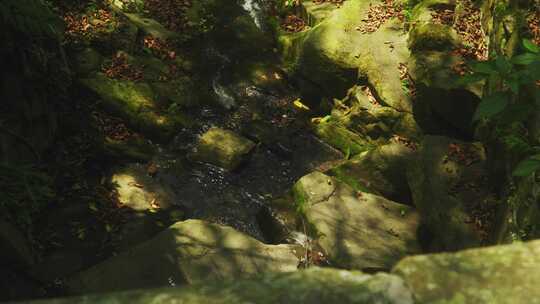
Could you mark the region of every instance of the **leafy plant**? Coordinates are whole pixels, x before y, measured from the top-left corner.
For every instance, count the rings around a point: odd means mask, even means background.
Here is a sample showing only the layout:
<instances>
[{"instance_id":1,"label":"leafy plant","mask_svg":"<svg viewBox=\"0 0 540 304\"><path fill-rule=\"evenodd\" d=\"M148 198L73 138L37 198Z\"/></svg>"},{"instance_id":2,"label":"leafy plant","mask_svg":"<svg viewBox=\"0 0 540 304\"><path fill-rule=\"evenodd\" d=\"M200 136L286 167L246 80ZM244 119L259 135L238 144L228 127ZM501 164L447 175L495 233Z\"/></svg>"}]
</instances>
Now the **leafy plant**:
<instances>
[{"instance_id":1,"label":"leafy plant","mask_svg":"<svg viewBox=\"0 0 540 304\"><path fill-rule=\"evenodd\" d=\"M500 130L509 129L515 129L517 125L522 124L540 105L540 95L535 84L540 78L540 47L525 38L522 43L524 52L511 58L500 55L489 61L479 62L472 65L472 73L466 76L460 80L461 84L466 84L483 80L488 82L487 92L479 104L473 117L473 121L488 120L493 121L495 126L495 134L501 135ZM540 154L536 154L520 162L513 172L513 176L528 176L540 168ZM502 140L512 148L523 150L527 152L538 151L538 147L532 147L522 138L514 134L505 136ZM536 94L531 98L527 95L526 88L533 86Z\"/></svg>"}]
</instances>

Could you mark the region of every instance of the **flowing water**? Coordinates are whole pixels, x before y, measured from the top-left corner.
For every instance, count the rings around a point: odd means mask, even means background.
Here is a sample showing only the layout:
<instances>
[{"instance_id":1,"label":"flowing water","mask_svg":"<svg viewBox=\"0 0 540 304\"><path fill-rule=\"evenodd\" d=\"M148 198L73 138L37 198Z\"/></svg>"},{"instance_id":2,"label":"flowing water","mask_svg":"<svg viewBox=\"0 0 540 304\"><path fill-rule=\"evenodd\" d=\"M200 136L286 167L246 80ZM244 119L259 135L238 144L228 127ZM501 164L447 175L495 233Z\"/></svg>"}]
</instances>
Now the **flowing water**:
<instances>
[{"instance_id":1,"label":"flowing water","mask_svg":"<svg viewBox=\"0 0 540 304\"><path fill-rule=\"evenodd\" d=\"M262 7L260 2L256 0L245 0L242 6L244 10L246 10L252 18L257 27L262 30L263 28L263 16Z\"/></svg>"},{"instance_id":2,"label":"flowing water","mask_svg":"<svg viewBox=\"0 0 540 304\"><path fill-rule=\"evenodd\" d=\"M161 168L158 178L172 187L180 198L177 204L185 209L189 218L199 218L231 226L265 242L265 237L257 220L257 214L275 198L287 192L300 177L318 168L323 163L340 159L343 155L315 138L302 124L308 118L305 113L300 112L292 106L292 101L297 97L295 91L282 80L278 90L272 87L260 87L248 77L233 77L237 66L244 63L248 59L235 57L228 49L220 49L219 43L212 41L206 52L209 61L218 62L211 84L218 106L203 108L198 114L199 122L195 128L182 130L171 144L163 150L155 160ZM195 145L198 136L212 127L219 127L232 130L239 134L255 141L257 145L250 157L239 170L228 172L209 164L191 162L184 157ZM247 0L241 5L244 14L249 14L262 35L267 35L264 31L263 4L256 0ZM277 77L272 63L276 59L263 56L255 56L255 63L262 63L269 66L266 77ZM247 49L257 46L246 45Z\"/></svg>"},{"instance_id":3,"label":"flowing water","mask_svg":"<svg viewBox=\"0 0 540 304\"><path fill-rule=\"evenodd\" d=\"M262 52L260 45L248 40L238 41L234 40L245 36L227 32L237 30L242 26L223 26L218 34L209 37L200 52L205 63L202 79L216 100L190 114L198 122L192 127L179 130L173 141L166 145L158 147L159 151L152 161L157 165L158 171L150 182L169 186L175 193L177 198L174 204L185 212L185 218L196 218L230 226L265 242L276 242L272 235L264 235L266 220L261 220L261 214L272 217L271 213L265 212L273 200L288 192L298 179L326 163L342 159L343 155L319 140L305 127L309 114L293 107L293 102L298 96L294 89L288 85L277 64L277 59L271 51ZM43 227L63 227L56 235L43 230L52 241L61 240L61 246L52 248L34 270L38 275L39 285L48 296L64 294L61 278L96 264L111 255L146 240L163 229L171 219L161 221L161 214L133 211L123 217L124 208L119 211L118 225L112 234L101 223L97 223L95 213L85 203L70 205L45 217ZM212 127L218 127L231 130L254 141L256 145L247 161L237 170L230 172L209 164L190 161L186 156L194 147L199 136ZM244 18L240 24L246 20L252 20L252 26L260 37L271 39L265 28L265 6L263 0L245 0L237 5L238 15L233 18ZM127 166L145 174L148 163L132 163ZM292 242L306 243L306 236L301 233L292 233ZM74 234L76 227L84 227L88 234L82 242L80 233ZM25 291L27 285L13 288ZM64 223L66 218L73 219L69 224ZM255 74L248 67L258 68ZM147 221L153 221L151 227L147 227ZM252 30L248 36L255 38ZM128 243L122 243L126 235ZM175 284L173 280L169 280L170 286Z\"/></svg>"}]
</instances>

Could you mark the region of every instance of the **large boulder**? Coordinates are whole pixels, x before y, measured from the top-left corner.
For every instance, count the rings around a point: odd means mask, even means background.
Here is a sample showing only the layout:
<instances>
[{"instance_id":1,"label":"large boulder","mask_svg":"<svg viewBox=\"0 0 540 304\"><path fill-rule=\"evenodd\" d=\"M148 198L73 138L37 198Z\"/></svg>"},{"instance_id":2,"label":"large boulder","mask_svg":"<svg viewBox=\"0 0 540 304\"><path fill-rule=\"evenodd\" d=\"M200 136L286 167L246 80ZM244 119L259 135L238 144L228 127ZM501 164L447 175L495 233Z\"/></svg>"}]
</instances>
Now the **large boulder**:
<instances>
[{"instance_id":1,"label":"large boulder","mask_svg":"<svg viewBox=\"0 0 540 304\"><path fill-rule=\"evenodd\" d=\"M291 34L282 33L279 38L285 68L294 78L307 79L309 83L316 86L317 92L309 92L310 88L306 86L301 88L308 99L314 98L321 93L326 96L343 96L347 89L353 85L357 78L358 59L356 56L365 44L364 37L354 30L364 17L363 13L369 8L369 2L354 0L344 2L343 7L334 11L322 22L307 31Z\"/></svg>"},{"instance_id":2,"label":"large boulder","mask_svg":"<svg viewBox=\"0 0 540 304\"><path fill-rule=\"evenodd\" d=\"M410 54L406 44L408 36L404 33L403 24L396 19L388 21L375 32L364 37L364 46L357 54L359 65L359 77L365 79L374 89L380 102L401 112L405 112L412 113L413 107L411 92L404 87L407 78L403 74L409 61Z\"/></svg>"},{"instance_id":3,"label":"large boulder","mask_svg":"<svg viewBox=\"0 0 540 304\"><path fill-rule=\"evenodd\" d=\"M467 250L452 254L448 253L408 257L399 262L391 273L401 276L414 294L415 303L494 303L538 303L540 298L540 273L532 270L537 268L540 264L540 240L527 243L517 243L509 245Z\"/></svg>"},{"instance_id":4,"label":"large boulder","mask_svg":"<svg viewBox=\"0 0 540 304\"><path fill-rule=\"evenodd\" d=\"M423 130L429 134L446 135L466 139L472 138L473 130L472 118L480 99L480 87L471 85L465 88L459 88L455 86L460 76L452 69L465 59L448 52L428 50L415 53L411 61L411 74L413 75L417 93L413 109L414 117Z\"/></svg>"},{"instance_id":5,"label":"large boulder","mask_svg":"<svg viewBox=\"0 0 540 304\"><path fill-rule=\"evenodd\" d=\"M407 179L412 193L413 203L417 208L422 216L425 245L427 250L456 250L479 245L486 232L485 220L483 226L478 226L474 213L479 210L485 210L489 201L489 193L487 185L486 158L485 152L481 143L467 143L441 136L426 136L421 144L418 152L410 163L407 172Z\"/></svg>"},{"instance_id":6,"label":"large boulder","mask_svg":"<svg viewBox=\"0 0 540 304\"><path fill-rule=\"evenodd\" d=\"M250 151L255 147L255 143L250 140L240 136L231 131L218 128L211 128L201 136L194 150L189 156L192 160L210 163L221 167L228 170L233 170L238 167Z\"/></svg>"},{"instance_id":7,"label":"large boulder","mask_svg":"<svg viewBox=\"0 0 540 304\"><path fill-rule=\"evenodd\" d=\"M306 1L302 1L301 6L302 12L302 16L309 26L314 26L325 20L335 10L339 8L339 6L331 2L321 2L316 1L308 0Z\"/></svg>"},{"instance_id":8,"label":"large boulder","mask_svg":"<svg viewBox=\"0 0 540 304\"><path fill-rule=\"evenodd\" d=\"M106 294L90 295L75 298L53 299L35 302L43 304L90 303L222 303L333 303L397 303L401 304L418 303L472 303L477 304L520 303L538 303L540 291L537 287L540 283L540 274L530 270L540 266L540 240L527 243L521 243L468 250L455 253L420 255L405 258L396 265L390 274L380 273L369 275L355 271L338 270L329 268L312 268L305 270L287 273L265 273L258 277L245 280L222 280L218 282L206 282L185 287L142 290Z\"/></svg>"},{"instance_id":9,"label":"large boulder","mask_svg":"<svg viewBox=\"0 0 540 304\"><path fill-rule=\"evenodd\" d=\"M150 240L105 261L68 279L66 283L71 293L89 293L196 283L204 281L242 278L263 272L282 272L295 271L299 262L290 245L266 245L229 227L212 224L199 220L187 220L173 225Z\"/></svg>"},{"instance_id":10,"label":"large boulder","mask_svg":"<svg viewBox=\"0 0 540 304\"><path fill-rule=\"evenodd\" d=\"M434 15L442 10L454 11L458 9L455 1L443 0L435 1L420 1L413 9L411 26L408 44L411 50L410 71L411 78L414 83L417 95L415 99L413 110L415 118L425 132L430 134L449 135L453 137L471 139L473 134L472 117L482 95L482 82L464 87L456 85L460 76L456 71L456 67L462 66L467 59L454 50L464 44L460 37L452 26L443 24L434 19Z\"/></svg>"},{"instance_id":11,"label":"large boulder","mask_svg":"<svg viewBox=\"0 0 540 304\"><path fill-rule=\"evenodd\" d=\"M409 58L409 51L407 47L407 35L403 28L403 24L396 19L392 19L382 24L378 30L369 33L361 31L365 18L371 18L369 15L372 5L379 5L379 2L369 2L358 0L351 0L346 2L338 9L322 9L323 13L319 16L308 0L306 10L308 19L314 19L314 27L299 33L288 34L282 33L279 38L285 68L295 79L299 80L300 89L308 101L315 103L320 96L335 97L343 97L348 89L360 79L374 88L380 101L385 105L392 107L401 112L412 112L411 94L403 86L403 78L399 69L407 65Z\"/></svg>"},{"instance_id":12,"label":"large boulder","mask_svg":"<svg viewBox=\"0 0 540 304\"><path fill-rule=\"evenodd\" d=\"M170 114L166 108L160 107L157 94L152 90L151 86L144 82L136 82L125 80L108 78L105 74L99 73L94 73L88 77L80 80L82 86L94 93L96 97L102 100L104 107L125 119L132 127L160 140L167 140L182 126L189 125L190 121L179 113Z\"/></svg>"},{"instance_id":13,"label":"large boulder","mask_svg":"<svg viewBox=\"0 0 540 304\"><path fill-rule=\"evenodd\" d=\"M417 212L411 207L393 202L379 196L364 192L356 191L349 186L317 171L301 178L294 186L293 191L297 208L303 215L312 233L319 237L318 241L320 245L328 255L331 265L345 268L371 270L388 270L400 259L406 255L418 253L417 229L419 224L419 218Z\"/></svg>"},{"instance_id":14,"label":"large boulder","mask_svg":"<svg viewBox=\"0 0 540 304\"><path fill-rule=\"evenodd\" d=\"M158 303L162 304L185 303L205 303L226 304L249 303L296 303L300 304L323 303L377 303L400 304L413 304L413 299L411 293L400 278L394 275L384 274L368 275L360 272L323 268L312 268L307 270L284 274L264 273L256 279L246 280L221 280L217 282L206 282L187 287L143 290L97 295L91 295L75 298L45 300L43 304L61 304L85 302L98 304L111 303L126 303L135 304Z\"/></svg>"}]
</instances>

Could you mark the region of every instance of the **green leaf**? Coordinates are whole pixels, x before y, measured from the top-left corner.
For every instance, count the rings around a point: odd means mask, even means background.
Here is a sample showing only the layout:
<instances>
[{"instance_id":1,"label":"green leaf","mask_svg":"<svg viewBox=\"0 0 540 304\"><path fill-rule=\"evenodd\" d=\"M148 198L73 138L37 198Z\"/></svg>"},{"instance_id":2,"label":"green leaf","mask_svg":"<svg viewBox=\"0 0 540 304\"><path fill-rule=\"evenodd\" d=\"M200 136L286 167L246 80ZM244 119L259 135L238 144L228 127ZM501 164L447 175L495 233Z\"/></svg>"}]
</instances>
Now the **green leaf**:
<instances>
[{"instance_id":1,"label":"green leaf","mask_svg":"<svg viewBox=\"0 0 540 304\"><path fill-rule=\"evenodd\" d=\"M502 114L501 114L499 122L502 124L510 124L512 123L526 120L531 114L534 110L534 105L530 103L518 103L512 104L507 106Z\"/></svg>"},{"instance_id":2,"label":"green leaf","mask_svg":"<svg viewBox=\"0 0 540 304\"><path fill-rule=\"evenodd\" d=\"M517 165L512 174L515 176L525 177L530 175L540 168L540 154L528 158L524 160L523 160Z\"/></svg>"},{"instance_id":3,"label":"green leaf","mask_svg":"<svg viewBox=\"0 0 540 304\"><path fill-rule=\"evenodd\" d=\"M540 61L536 61L534 62L528 66L527 65L527 70L530 74L534 81L535 80L540 80Z\"/></svg>"},{"instance_id":4,"label":"green leaf","mask_svg":"<svg viewBox=\"0 0 540 304\"><path fill-rule=\"evenodd\" d=\"M506 107L508 103L508 98L504 94L498 93L494 93L496 94L484 97L478 106L474 115L473 122L483 118L490 118L498 114L503 111Z\"/></svg>"},{"instance_id":5,"label":"green leaf","mask_svg":"<svg viewBox=\"0 0 540 304\"><path fill-rule=\"evenodd\" d=\"M508 136L503 136L501 140L511 153L519 153L528 152L531 148L530 146L525 139L519 137L515 135L506 135Z\"/></svg>"},{"instance_id":6,"label":"green leaf","mask_svg":"<svg viewBox=\"0 0 540 304\"><path fill-rule=\"evenodd\" d=\"M528 65L540 60L540 56L538 54L530 53L523 53L525 54L518 55L512 58L512 63L516 64L517 65Z\"/></svg>"},{"instance_id":7,"label":"green leaf","mask_svg":"<svg viewBox=\"0 0 540 304\"><path fill-rule=\"evenodd\" d=\"M349 160L350 158L351 152L351 148L348 146L346 150L345 157L344 156L345 160Z\"/></svg>"},{"instance_id":8,"label":"green leaf","mask_svg":"<svg viewBox=\"0 0 540 304\"><path fill-rule=\"evenodd\" d=\"M474 63L471 68L472 71L476 73L487 74L487 75L498 72L497 71L496 66L495 66L493 61L489 61L485 62L482 62Z\"/></svg>"},{"instance_id":9,"label":"green leaf","mask_svg":"<svg viewBox=\"0 0 540 304\"><path fill-rule=\"evenodd\" d=\"M510 88L511 90L514 94L518 94L520 85L518 76L517 74L513 74L505 81Z\"/></svg>"},{"instance_id":10,"label":"green leaf","mask_svg":"<svg viewBox=\"0 0 540 304\"><path fill-rule=\"evenodd\" d=\"M540 47L538 46L530 40L528 39L523 39L522 43L523 43L524 48L533 53L537 53L536 54L540 53Z\"/></svg>"},{"instance_id":11,"label":"green leaf","mask_svg":"<svg viewBox=\"0 0 540 304\"><path fill-rule=\"evenodd\" d=\"M456 86L460 87L464 86L481 81L486 79L486 75L480 74L470 74L459 78L456 82Z\"/></svg>"},{"instance_id":12,"label":"green leaf","mask_svg":"<svg viewBox=\"0 0 540 304\"><path fill-rule=\"evenodd\" d=\"M510 73L512 66L511 62L505 57L503 56L498 56L495 61L495 63L497 70L499 73L504 75Z\"/></svg>"},{"instance_id":13,"label":"green leaf","mask_svg":"<svg viewBox=\"0 0 540 304\"><path fill-rule=\"evenodd\" d=\"M520 70L515 72L514 74L520 85L525 85L533 83L535 81L535 77L533 77L533 72L529 65L528 67L527 65L527 69Z\"/></svg>"}]
</instances>

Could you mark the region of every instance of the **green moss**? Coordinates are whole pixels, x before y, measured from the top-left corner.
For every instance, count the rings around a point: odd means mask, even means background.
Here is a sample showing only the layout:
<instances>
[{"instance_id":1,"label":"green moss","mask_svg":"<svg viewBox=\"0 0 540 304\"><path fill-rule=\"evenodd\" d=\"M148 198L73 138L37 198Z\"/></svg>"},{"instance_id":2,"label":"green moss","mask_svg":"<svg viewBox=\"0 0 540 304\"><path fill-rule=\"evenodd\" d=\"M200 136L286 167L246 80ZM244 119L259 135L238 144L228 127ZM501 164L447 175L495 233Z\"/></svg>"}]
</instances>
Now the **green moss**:
<instances>
[{"instance_id":1,"label":"green moss","mask_svg":"<svg viewBox=\"0 0 540 304\"><path fill-rule=\"evenodd\" d=\"M104 59L102 55L94 49L90 48L86 48L74 56L74 68L75 72L81 75L87 75L94 72L99 71L102 63Z\"/></svg>"},{"instance_id":2,"label":"green moss","mask_svg":"<svg viewBox=\"0 0 540 304\"><path fill-rule=\"evenodd\" d=\"M195 150L189 156L191 160L214 164L223 168L231 171L237 168L246 158L255 145L252 141L236 134L231 131L219 128L212 128L201 136Z\"/></svg>"},{"instance_id":3,"label":"green moss","mask_svg":"<svg viewBox=\"0 0 540 304\"><path fill-rule=\"evenodd\" d=\"M96 73L93 77L80 80L81 84L92 91L103 101L102 105L116 114L126 119L131 126L148 135L160 140L166 140L171 137L176 130L182 126L188 126L192 123L190 118L180 114L168 115L164 109L160 109L156 104L156 95L149 85L145 83L137 83L130 81L111 79L100 73Z\"/></svg>"},{"instance_id":4,"label":"green moss","mask_svg":"<svg viewBox=\"0 0 540 304\"><path fill-rule=\"evenodd\" d=\"M128 18L130 22L137 26L139 28L145 33L153 36L162 40L169 40L179 37L176 33L168 30L161 24L153 19L145 18L137 14L133 13L125 13L124 15Z\"/></svg>"},{"instance_id":5,"label":"green moss","mask_svg":"<svg viewBox=\"0 0 540 304\"><path fill-rule=\"evenodd\" d=\"M347 168L346 168L342 166L338 166L338 167L333 168L330 170L330 174L340 181L347 184L357 191L378 194L378 193L372 191L362 183L360 182L358 178L356 178L348 172Z\"/></svg>"},{"instance_id":6,"label":"green moss","mask_svg":"<svg viewBox=\"0 0 540 304\"><path fill-rule=\"evenodd\" d=\"M327 143L345 153L350 153L350 155L355 155L371 149L376 146L370 140L355 133L349 130L340 124L334 121L317 123L314 127L316 135L318 136Z\"/></svg>"},{"instance_id":7,"label":"green moss","mask_svg":"<svg viewBox=\"0 0 540 304\"><path fill-rule=\"evenodd\" d=\"M283 69L289 73L293 74L298 67L298 60L302 51L302 47L306 36L306 32L292 33L288 33L278 30L277 40L280 52L281 58L283 62L282 65Z\"/></svg>"},{"instance_id":8,"label":"green moss","mask_svg":"<svg viewBox=\"0 0 540 304\"><path fill-rule=\"evenodd\" d=\"M425 50L450 50L459 44L457 34L450 26L440 24L428 23L423 23L413 27L409 34L408 44L410 49L414 51Z\"/></svg>"},{"instance_id":9,"label":"green moss","mask_svg":"<svg viewBox=\"0 0 540 304\"><path fill-rule=\"evenodd\" d=\"M315 303L339 303L343 304L358 303L401 303L406 304L413 303L411 293L399 277L381 273L374 275L370 275L357 271L350 271L327 268L314 267L305 270L283 273L260 272L257 277L246 279L224 279L173 288L147 289L142 289L116 293L86 295L78 298L54 299L45 300L42 304L90 303L102 304L109 303L155 304L160 303L184 303L201 304L205 303L224 304L251 303L269 304L280 303L296 303L300 304Z\"/></svg>"},{"instance_id":10,"label":"green moss","mask_svg":"<svg viewBox=\"0 0 540 304\"><path fill-rule=\"evenodd\" d=\"M319 236L320 234L313 223L308 220L306 215L307 209L311 206L308 206L308 198L302 186L296 183L292 190L292 194L294 201L294 206L297 220L295 229L300 230L310 236L315 238Z\"/></svg>"},{"instance_id":11,"label":"green moss","mask_svg":"<svg viewBox=\"0 0 540 304\"><path fill-rule=\"evenodd\" d=\"M301 215L304 216L305 214L306 209L308 208L307 203L308 202L307 197L303 188L297 185L296 184L293 188L293 195L295 206L296 211Z\"/></svg>"},{"instance_id":12,"label":"green moss","mask_svg":"<svg viewBox=\"0 0 540 304\"><path fill-rule=\"evenodd\" d=\"M124 142L110 139L106 139L104 146L104 152L109 155L116 158L133 160L138 161L147 161L151 160L155 152L156 152L154 147L148 143L141 139L135 139Z\"/></svg>"}]
</instances>

